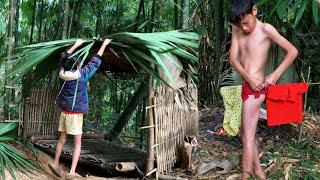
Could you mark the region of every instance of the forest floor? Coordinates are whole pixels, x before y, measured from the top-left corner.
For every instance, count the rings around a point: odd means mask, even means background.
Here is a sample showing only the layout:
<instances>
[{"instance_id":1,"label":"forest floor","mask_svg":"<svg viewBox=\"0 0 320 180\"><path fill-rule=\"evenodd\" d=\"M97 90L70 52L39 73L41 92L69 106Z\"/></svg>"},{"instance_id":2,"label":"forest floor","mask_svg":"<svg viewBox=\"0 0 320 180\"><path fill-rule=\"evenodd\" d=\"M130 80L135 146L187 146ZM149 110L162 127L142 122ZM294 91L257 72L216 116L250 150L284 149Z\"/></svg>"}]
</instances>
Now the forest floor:
<instances>
[{"instance_id":1,"label":"forest floor","mask_svg":"<svg viewBox=\"0 0 320 180\"><path fill-rule=\"evenodd\" d=\"M259 121L257 131L257 142L260 152L261 162L268 179L320 179L320 116L305 113L300 142L299 140L301 127L297 125L288 125L273 127L268 127L265 120ZM199 132L197 151L192 155L192 170L188 171L178 168L174 168L171 175L189 179L239 179L241 172L241 158L242 144L240 136L230 137L224 132L222 127L223 119L223 109L204 109L200 111ZM35 157L29 152L22 150L26 154L32 159L40 164L41 171L27 174L17 171L15 174L18 180L23 179L40 179L52 180L59 179L48 169L48 162L53 162L53 157L39 151ZM222 168L214 168L202 175L198 175L199 167L205 164L216 161L216 160L228 162L229 164L225 171L221 173ZM85 177L79 179L101 180L108 179L118 179L116 178L107 178L92 176L88 174L80 174ZM68 172L67 165L63 166L64 174ZM7 179L14 179L6 171Z\"/></svg>"},{"instance_id":2,"label":"forest floor","mask_svg":"<svg viewBox=\"0 0 320 180\"><path fill-rule=\"evenodd\" d=\"M260 120L258 124L256 140L260 151L261 162L268 179L320 179L320 116L316 116L308 113L305 113L301 137L300 142L299 139L301 130L301 126L292 124L273 127L268 127L265 120ZM197 151L192 158L195 171L191 172L175 169L173 174L176 176L185 177L189 179L239 179L241 172L241 164L242 142L240 136L232 137L228 137L222 128L223 118L223 109L205 109L200 112L198 147ZM202 175L197 175L200 164L213 162L218 159L226 160L231 164L226 171L221 173L222 168L216 168Z\"/></svg>"}]
</instances>

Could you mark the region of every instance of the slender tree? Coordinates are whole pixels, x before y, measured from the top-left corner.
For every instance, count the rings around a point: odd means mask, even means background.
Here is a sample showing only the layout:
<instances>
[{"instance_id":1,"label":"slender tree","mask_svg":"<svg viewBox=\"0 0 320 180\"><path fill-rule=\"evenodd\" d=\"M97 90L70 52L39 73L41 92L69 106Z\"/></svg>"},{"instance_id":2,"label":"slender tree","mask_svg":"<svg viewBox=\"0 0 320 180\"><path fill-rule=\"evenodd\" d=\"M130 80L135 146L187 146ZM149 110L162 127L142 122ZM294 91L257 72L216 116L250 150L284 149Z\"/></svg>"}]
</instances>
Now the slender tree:
<instances>
[{"instance_id":1,"label":"slender tree","mask_svg":"<svg viewBox=\"0 0 320 180\"><path fill-rule=\"evenodd\" d=\"M143 9L144 5L144 0L140 0L138 8L138 11L136 15L135 22L136 23L134 31L136 31L137 33L138 29L138 23L140 19L141 13Z\"/></svg>"},{"instance_id":2,"label":"slender tree","mask_svg":"<svg viewBox=\"0 0 320 180\"><path fill-rule=\"evenodd\" d=\"M102 22L102 15L99 11L98 9L95 14L96 14L96 25L95 36L97 37L101 37Z\"/></svg>"},{"instance_id":3,"label":"slender tree","mask_svg":"<svg viewBox=\"0 0 320 180\"><path fill-rule=\"evenodd\" d=\"M215 99L215 95L213 90L214 86L213 81L214 77L213 72L213 60L214 62L213 55L214 53L210 41L213 37L214 31L213 15L214 12L212 8L212 4L210 0L204 0L199 2L199 16L200 22L197 23L198 26L204 26L208 31L202 37L199 47L199 58L200 62L199 67L199 81L200 79L199 86L199 102L204 105L209 106L213 105Z\"/></svg>"},{"instance_id":4,"label":"slender tree","mask_svg":"<svg viewBox=\"0 0 320 180\"><path fill-rule=\"evenodd\" d=\"M80 19L82 10L84 3L78 2L76 5L76 9L75 7L76 12L74 13L75 17L74 20L75 18L74 22L75 21L72 25L73 25L73 31L70 31L73 33L71 33L74 37L76 33L76 31L79 27L80 29Z\"/></svg>"},{"instance_id":5,"label":"slender tree","mask_svg":"<svg viewBox=\"0 0 320 180\"><path fill-rule=\"evenodd\" d=\"M182 25L183 30L184 29L188 28L189 14L189 0L181 0L181 5L182 11L183 11L181 15L182 19L181 21Z\"/></svg>"},{"instance_id":6,"label":"slender tree","mask_svg":"<svg viewBox=\"0 0 320 180\"><path fill-rule=\"evenodd\" d=\"M7 73L10 69L9 62L10 62L13 50L14 42L13 30L14 26L14 0L9 0L9 7L8 14L9 12L8 29L8 36L7 55L7 59L5 63L5 73ZM10 89L6 88L9 84L9 82L7 78L6 77L4 84L4 93L5 91L4 98L4 120L9 118L9 112L10 94Z\"/></svg>"},{"instance_id":7,"label":"slender tree","mask_svg":"<svg viewBox=\"0 0 320 180\"><path fill-rule=\"evenodd\" d=\"M31 20L31 28L30 33L29 44L32 44L34 31L35 21L36 11L36 7L37 1L35 0L33 2L33 3L32 19Z\"/></svg>"},{"instance_id":8,"label":"slender tree","mask_svg":"<svg viewBox=\"0 0 320 180\"><path fill-rule=\"evenodd\" d=\"M182 29L183 28L184 16L184 11L185 1L187 0L180 0L180 11L182 11L182 13L180 13L179 20L179 28Z\"/></svg>"},{"instance_id":9,"label":"slender tree","mask_svg":"<svg viewBox=\"0 0 320 180\"><path fill-rule=\"evenodd\" d=\"M60 31L61 33L62 19L64 16L63 11L63 7L62 7L64 3L63 4L64 0L59 0L57 13L56 14L55 30L51 39L54 40L61 39L62 32L61 34Z\"/></svg>"},{"instance_id":10,"label":"slender tree","mask_svg":"<svg viewBox=\"0 0 320 180\"><path fill-rule=\"evenodd\" d=\"M153 0L152 2L151 17L150 21L149 32L153 32L153 30L155 22L154 23L155 19L156 9L157 0Z\"/></svg>"},{"instance_id":11,"label":"slender tree","mask_svg":"<svg viewBox=\"0 0 320 180\"><path fill-rule=\"evenodd\" d=\"M20 0L16 0L16 6L15 4L16 10L15 18L15 23L14 38L15 36L14 46L17 46L19 41L19 19L20 15L19 17L20 7Z\"/></svg>"},{"instance_id":12,"label":"slender tree","mask_svg":"<svg viewBox=\"0 0 320 180\"><path fill-rule=\"evenodd\" d=\"M222 54L223 49L224 33L224 27L223 8L223 0L215 0L214 3L215 4L211 3L214 8L214 19L215 27L214 25L215 31L215 58L213 64L213 71L215 72L219 72L220 74L220 66L222 63L222 61L220 61ZM216 96L217 99L218 90L219 82L220 75L216 75L215 77L214 75L214 83L213 90L215 91L214 93ZM215 101L213 102L217 102L219 101ZM213 104L216 105L218 104Z\"/></svg>"},{"instance_id":13,"label":"slender tree","mask_svg":"<svg viewBox=\"0 0 320 180\"><path fill-rule=\"evenodd\" d=\"M43 17L44 2L44 0L41 0L40 7L39 22L38 37L38 43L42 41L41 39L42 35L41 31L42 32Z\"/></svg>"},{"instance_id":14,"label":"slender tree","mask_svg":"<svg viewBox=\"0 0 320 180\"><path fill-rule=\"evenodd\" d=\"M62 30L62 37L60 38L65 39L67 38L68 29L68 25L69 9L69 0L64 0L63 11L63 20L62 25L63 23Z\"/></svg>"},{"instance_id":15,"label":"slender tree","mask_svg":"<svg viewBox=\"0 0 320 180\"><path fill-rule=\"evenodd\" d=\"M173 25L174 29L178 29L179 27L179 17L178 4L178 0L174 0L174 18Z\"/></svg>"},{"instance_id":16,"label":"slender tree","mask_svg":"<svg viewBox=\"0 0 320 180\"><path fill-rule=\"evenodd\" d=\"M218 64L220 58L222 54L222 46L224 38L224 26L223 9L223 0L215 0L214 4L212 4L212 7L214 7L214 12L215 32L216 54L216 58Z\"/></svg>"},{"instance_id":17,"label":"slender tree","mask_svg":"<svg viewBox=\"0 0 320 180\"><path fill-rule=\"evenodd\" d=\"M70 18L68 32L68 37L70 37L71 33L72 26L75 15L76 0L73 0L72 8L72 12Z\"/></svg>"}]
</instances>

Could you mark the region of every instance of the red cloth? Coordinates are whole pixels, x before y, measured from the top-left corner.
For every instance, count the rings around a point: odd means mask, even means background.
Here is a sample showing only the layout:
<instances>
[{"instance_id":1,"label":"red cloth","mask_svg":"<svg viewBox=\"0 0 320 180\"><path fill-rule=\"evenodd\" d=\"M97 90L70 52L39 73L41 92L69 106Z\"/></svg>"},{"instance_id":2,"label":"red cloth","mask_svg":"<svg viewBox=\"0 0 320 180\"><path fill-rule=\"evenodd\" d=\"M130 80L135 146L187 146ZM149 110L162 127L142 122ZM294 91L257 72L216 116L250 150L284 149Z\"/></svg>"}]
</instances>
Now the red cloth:
<instances>
[{"instance_id":1,"label":"red cloth","mask_svg":"<svg viewBox=\"0 0 320 180\"><path fill-rule=\"evenodd\" d=\"M307 91L308 87L308 83L291 83L289 84L280 84L269 86L267 90L266 102L267 110L267 122L268 126L272 126L290 123L297 123L302 124L302 94Z\"/></svg>"},{"instance_id":2,"label":"red cloth","mask_svg":"<svg viewBox=\"0 0 320 180\"><path fill-rule=\"evenodd\" d=\"M260 97L261 94L265 94L264 95L266 94L266 90L264 89L258 92L254 91L251 87L248 82L244 82L242 85L242 91L241 96L243 101L247 100L249 97L249 95L254 95L254 97L255 99Z\"/></svg>"}]
</instances>

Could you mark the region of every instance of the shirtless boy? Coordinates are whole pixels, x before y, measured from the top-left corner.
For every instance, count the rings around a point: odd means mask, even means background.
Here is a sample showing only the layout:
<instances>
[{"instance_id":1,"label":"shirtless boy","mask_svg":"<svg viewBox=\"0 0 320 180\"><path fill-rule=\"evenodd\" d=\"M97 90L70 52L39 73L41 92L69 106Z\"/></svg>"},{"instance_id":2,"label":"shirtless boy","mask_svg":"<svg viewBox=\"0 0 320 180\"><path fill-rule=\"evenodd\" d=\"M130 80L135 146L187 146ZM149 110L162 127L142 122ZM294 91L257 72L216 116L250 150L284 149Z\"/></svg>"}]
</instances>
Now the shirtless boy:
<instances>
[{"instance_id":1,"label":"shirtless boy","mask_svg":"<svg viewBox=\"0 0 320 180\"><path fill-rule=\"evenodd\" d=\"M253 174L261 179L266 179L266 177L261 166L259 158L259 153L255 141L255 137L258 120L259 111L261 104L265 99L266 90L265 89L267 86L275 84L281 75L294 60L297 57L298 53L297 49L286 39L270 24L261 22L256 17L258 9L254 4L253 0L233 0L231 4L230 15L230 21L233 25L232 30L232 35L230 55L230 63L235 70L241 75L244 80L242 91L243 104L241 134L243 143L242 164L243 171L242 174L242 179L247 179ZM265 68L267 60L268 51L272 41L273 41L280 45L287 53L282 63L269 75L265 76Z\"/></svg>"}]
</instances>

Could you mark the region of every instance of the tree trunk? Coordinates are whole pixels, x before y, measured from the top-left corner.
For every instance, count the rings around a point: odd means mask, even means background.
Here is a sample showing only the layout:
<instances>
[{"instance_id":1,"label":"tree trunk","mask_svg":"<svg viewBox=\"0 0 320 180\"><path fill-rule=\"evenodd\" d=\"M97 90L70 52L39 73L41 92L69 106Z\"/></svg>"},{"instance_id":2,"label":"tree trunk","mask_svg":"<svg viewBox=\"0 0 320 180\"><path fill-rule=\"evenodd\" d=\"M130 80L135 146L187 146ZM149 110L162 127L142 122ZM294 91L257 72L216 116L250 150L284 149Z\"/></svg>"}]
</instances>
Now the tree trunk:
<instances>
[{"instance_id":1,"label":"tree trunk","mask_svg":"<svg viewBox=\"0 0 320 180\"><path fill-rule=\"evenodd\" d=\"M117 6L116 4L117 12L116 22L116 26L117 32L119 29L119 18L120 14L119 9L120 4L119 6L119 0L117 0Z\"/></svg>"},{"instance_id":2,"label":"tree trunk","mask_svg":"<svg viewBox=\"0 0 320 180\"><path fill-rule=\"evenodd\" d=\"M64 9L63 17L63 21L62 25L63 23L62 30L62 37L60 38L65 39L67 38L68 26L69 9L69 0L64 0L63 11Z\"/></svg>"},{"instance_id":3,"label":"tree trunk","mask_svg":"<svg viewBox=\"0 0 320 180\"><path fill-rule=\"evenodd\" d=\"M35 24L36 6L37 1L35 0L33 2L33 10L32 14L31 27L30 35L29 44L32 44L33 38L34 28Z\"/></svg>"},{"instance_id":4,"label":"tree trunk","mask_svg":"<svg viewBox=\"0 0 320 180\"><path fill-rule=\"evenodd\" d=\"M135 133L138 133L141 126L142 127L141 123L142 117L142 116L143 100L142 101L137 107L135 122Z\"/></svg>"},{"instance_id":5,"label":"tree trunk","mask_svg":"<svg viewBox=\"0 0 320 180\"><path fill-rule=\"evenodd\" d=\"M10 62L12 54L14 42L13 32L14 24L14 2L13 0L9 0L9 7L8 14L9 12L8 29L8 38L7 55L7 59L5 63L5 73L7 73L10 69L8 61L9 62ZM3 122L7 119L9 118L9 111L10 95L11 93L10 89L7 89L6 86L9 85L10 80L9 82L8 78L6 78L4 84L4 93L5 91L4 98L4 117Z\"/></svg>"},{"instance_id":6,"label":"tree trunk","mask_svg":"<svg viewBox=\"0 0 320 180\"><path fill-rule=\"evenodd\" d=\"M96 19L97 17L96 22L96 29L95 36L97 37L101 37L101 33L99 32L101 32L102 24L102 18L101 13L96 13Z\"/></svg>"},{"instance_id":7,"label":"tree trunk","mask_svg":"<svg viewBox=\"0 0 320 180\"><path fill-rule=\"evenodd\" d=\"M135 26L134 31L137 32L138 30L138 22L140 18L141 13L143 9L144 4L144 0L140 0L137 14L135 20L136 25Z\"/></svg>"},{"instance_id":8,"label":"tree trunk","mask_svg":"<svg viewBox=\"0 0 320 180\"><path fill-rule=\"evenodd\" d=\"M48 26L46 22L44 25L44 30L43 41L48 41L48 31L47 33L48 29ZM49 26L50 28L50 25Z\"/></svg>"},{"instance_id":9,"label":"tree trunk","mask_svg":"<svg viewBox=\"0 0 320 180\"><path fill-rule=\"evenodd\" d=\"M181 13L182 19L181 21L182 25L182 29L184 29L188 28L189 12L189 0L181 0L181 6L183 13Z\"/></svg>"},{"instance_id":10,"label":"tree trunk","mask_svg":"<svg viewBox=\"0 0 320 180\"><path fill-rule=\"evenodd\" d=\"M42 33L40 32L42 32L42 28L43 16L44 2L44 0L41 0L40 11L39 19L39 23L38 38L38 42L39 44L42 40L41 37Z\"/></svg>"},{"instance_id":11,"label":"tree trunk","mask_svg":"<svg viewBox=\"0 0 320 180\"><path fill-rule=\"evenodd\" d=\"M221 62L220 61L222 55L223 49L224 31L224 27L223 8L223 0L215 0L214 4L212 4L212 7L215 7L214 11L214 15L215 27L214 25L215 31L215 59L213 63L213 71L215 72L219 72L220 74L220 66ZM216 75L214 78L214 87L213 85L215 97L217 98L218 91L219 85L219 75ZM213 102L217 102L216 100Z\"/></svg>"},{"instance_id":12,"label":"tree trunk","mask_svg":"<svg viewBox=\"0 0 320 180\"><path fill-rule=\"evenodd\" d=\"M143 15L142 13L143 17L143 19L146 19L146 14L145 7L145 3L143 3L142 11ZM146 29L146 28L145 27L145 29Z\"/></svg>"},{"instance_id":13,"label":"tree trunk","mask_svg":"<svg viewBox=\"0 0 320 180\"><path fill-rule=\"evenodd\" d=\"M154 24L155 24L154 19L155 21L156 6L157 1L155 0L153 0L152 5L151 13L151 17L149 29L149 32L153 32Z\"/></svg>"},{"instance_id":14,"label":"tree trunk","mask_svg":"<svg viewBox=\"0 0 320 180\"><path fill-rule=\"evenodd\" d=\"M75 14L76 0L73 0L72 11L72 15L71 13L69 24L68 33L68 37L70 37L71 33L71 32L73 21Z\"/></svg>"},{"instance_id":15,"label":"tree trunk","mask_svg":"<svg viewBox=\"0 0 320 180\"><path fill-rule=\"evenodd\" d=\"M146 112L147 98L145 98L143 99L142 110L142 114L140 126L143 127L145 126L146 118ZM145 136L145 134L143 130L140 130L140 143L139 148L142 149L143 145L143 140Z\"/></svg>"},{"instance_id":16,"label":"tree trunk","mask_svg":"<svg viewBox=\"0 0 320 180\"><path fill-rule=\"evenodd\" d=\"M63 13L63 9L62 5L64 1L65 0L59 0L58 6L58 10L56 16L57 21L56 19L55 31L51 39L54 40L61 39L61 34L63 33L60 33L62 22Z\"/></svg>"},{"instance_id":17,"label":"tree trunk","mask_svg":"<svg viewBox=\"0 0 320 180\"><path fill-rule=\"evenodd\" d=\"M114 126L111 131L109 138L112 140L119 135L122 130L125 126L133 113L138 105L141 103L142 99L146 96L147 92L147 87L145 83L141 83L140 87L138 88L131 99L126 108L121 114L119 118Z\"/></svg>"},{"instance_id":18,"label":"tree trunk","mask_svg":"<svg viewBox=\"0 0 320 180\"><path fill-rule=\"evenodd\" d=\"M211 5L213 6L211 7L215 7L214 15L215 25L215 30L216 54L216 59L218 63L222 53L222 47L224 36L224 26L223 9L223 0L215 0L215 3Z\"/></svg>"},{"instance_id":19,"label":"tree trunk","mask_svg":"<svg viewBox=\"0 0 320 180\"><path fill-rule=\"evenodd\" d=\"M180 6L182 13L180 13L179 20L179 28L182 29L183 28L184 16L184 11L185 1L187 0L181 0L180 2Z\"/></svg>"},{"instance_id":20,"label":"tree trunk","mask_svg":"<svg viewBox=\"0 0 320 180\"><path fill-rule=\"evenodd\" d=\"M143 20L146 20L146 16L145 3L143 3L142 12ZM144 31L146 34L147 30L147 26L145 26L144 29L143 33Z\"/></svg>"},{"instance_id":21,"label":"tree trunk","mask_svg":"<svg viewBox=\"0 0 320 180\"><path fill-rule=\"evenodd\" d=\"M214 90L214 75L213 66L214 58L213 56L214 52L210 43L209 45L208 39L213 39L214 29L213 16L214 14L212 6L212 2L209 0L203 0L205 1L200 1L199 6L201 21L202 25L208 29L208 33L207 35L208 37L205 36L201 38L199 48L199 75L200 79L199 86L199 101L201 105L210 106L212 106L214 102L215 97Z\"/></svg>"},{"instance_id":22,"label":"tree trunk","mask_svg":"<svg viewBox=\"0 0 320 180\"><path fill-rule=\"evenodd\" d=\"M16 0L16 8L15 23L15 31L14 29L15 36L14 34L15 39L14 46L16 47L18 46L19 38L19 20L20 4L20 0Z\"/></svg>"},{"instance_id":23,"label":"tree trunk","mask_svg":"<svg viewBox=\"0 0 320 180\"><path fill-rule=\"evenodd\" d=\"M178 29L179 27L179 20L178 22L179 18L178 4L178 0L174 0L174 20L173 25L174 29Z\"/></svg>"},{"instance_id":24,"label":"tree trunk","mask_svg":"<svg viewBox=\"0 0 320 180\"><path fill-rule=\"evenodd\" d=\"M80 28L80 18L82 10L83 4L84 3L77 3L76 10L77 8L76 19L75 17L76 21L74 24L74 25L73 29L76 29ZM75 36L75 31L73 30L72 32L73 36Z\"/></svg>"}]
</instances>

